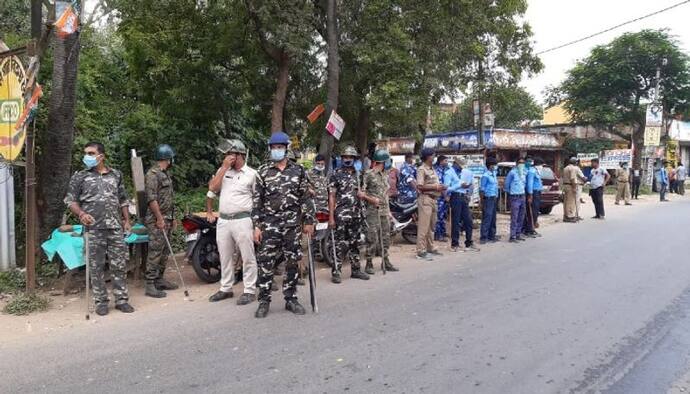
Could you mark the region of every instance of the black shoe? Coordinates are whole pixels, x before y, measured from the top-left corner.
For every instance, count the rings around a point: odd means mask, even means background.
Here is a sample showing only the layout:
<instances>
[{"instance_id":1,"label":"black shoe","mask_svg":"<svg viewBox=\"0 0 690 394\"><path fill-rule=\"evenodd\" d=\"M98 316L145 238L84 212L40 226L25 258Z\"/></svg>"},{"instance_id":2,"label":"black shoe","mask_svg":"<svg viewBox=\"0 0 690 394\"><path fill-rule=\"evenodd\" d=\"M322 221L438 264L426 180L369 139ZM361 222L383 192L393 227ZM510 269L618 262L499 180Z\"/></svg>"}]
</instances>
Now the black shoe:
<instances>
[{"instance_id":1,"label":"black shoe","mask_svg":"<svg viewBox=\"0 0 690 394\"><path fill-rule=\"evenodd\" d=\"M509 241L511 243L518 243L519 241L515 238L510 238Z\"/></svg>"},{"instance_id":2,"label":"black shoe","mask_svg":"<svg viewBox=\"0 0 690 394\"><path fill-rule=\"evenodd\" d=\"M156 281L154 281L156 289L161 290L175 290L179 288L179 287L176 283L170 282L164 279L160 279Z\"/></svg>"},{"instance_id":3,"label":"black shoe","mask_svg":"<svg viewBox=\"0 0 690 394\"><path fill-rule=\"evenodd\" d=\"M515 239L519 241L526 241L526 238L525 238L520 235L518 235Z\"/></svg>"},{"instance_id":4,"label":"black shoe","mask_svg":"<svg viewBox=\"0 0 690 394\"><path fill-rule=\"evenodd\" d=\"M125 302L126 303L119 304L115 306L115 309L119 310L124 313L133 313L135 310L129 303Z\"/></svg>"},{"instance_id":5,"label":"black shoe","mask_svg":"<svg viewBox=\"0 0 690 394\"><path fill-rule=\"evenodd\" d=\"M430 251L427 253L435 256L442 256L442 252L441 254L438 250L432 250L434 251Z\"/></svg>"},{"instance_id":6,"label":"black shoe","mask_svg":"<svg viewBox=\"0 0 690 394\"><path fill-rule=\"evenodd\" d=\"M375 270L374 270L372 261L367 261L366 263L365 270L366 274L370 275L374 275L375 274Z\"/></svg>"},{"instance_id":7,"label":"black shoe","mask_svg":"<svg viewBox=\"0 0 690 394\"><path fill-rule=\"evenodd\" d=\"M358 270L354 270L351 274L351 278L365 280L369 280L369 275L363 272Z\"/></svg>"},{"instance_id":8,"label":"black shoe","mask_svg":"<svg viewBox=\"0 0 690 394\"><path fill-rule=\"evenodd\" d=\"M97 305L95 310L96 314L100 316L104 316L108 314L109 312L109 308L107 303L102 303Z\"/></svg>"},{"instance_id":9,"label":"black shoe","mask_svg":"<svg viewBox=\"0 0 690 394\"><path fill-rule=\"evenodd\" d=\"M486 240L481 240L481 238L479 242L480 244L481 245L486 244L492 241Z\"/></svg>"},{"instance_id":10,"label":"black shoe","mask_svg":"<svg viewBox=\"0 0 690 394\"><path fill-rule=\"evenodd\" d=\"M255 313L255 318L265 318L269 311L269 303L265 301L261 301Z\"/></svg>"},{"instance_id":11,"label":"black shoe","mask_svg":"<svg viewBox=\"0 0 690 394\"><path fill-rule=\"evenodd\" d=\"M592 219L600 219L600 216L593 216Z\"/></svg>"},{"instance_id":12,"label":"black shoe","mask_svg":"<svg viewBox=\"0 0 690 394\"><path fill-rule=\"evenodd\" d=\"M341 277L340 273L333 273L331 279L332 283L336 284L340 284L342 280Z\"/></svg>"},{"instance_id":13,"label":"black shoe","mask_svg":"<svg viewBox=\"0 0 690 394\"><path fill-rule=\"evenodd\" d=\"M492 243L496 243L500 241L500 238L496 237L498 238L490 239L489 242Z\"/></svg>"},{"instance_id":14,"label":"black shoe","mask_svg":"<svg viewBox=\"0 0 690 394\"><path fill-rule=\"evenodd\" d=\"M230 292L218 291L210 297L209 296L209 301L212 302L216 302L233 297L233 293L231 290Z\"/></svg>"},{"instance_id":15,"label":"black shoe","mask_svg":"<svg viewBox=\"0 0 690 394\"><path fill-rule=\"evenodd\" d=\"M399 271L399 269L393 265L388 261L384 262L386 271L397 272Z\"/></svg>"},{"instance_id":16,"label":"black shoe","mask_svg":"<svg viewBox=\"0 0 690 394\"><path fill-rule=\"evenodd\" d=\"M246 305L252 302L256 299L256 295L248 293L244 293L238 298L237 303L237 305Z\"/></svg>"},{"instance_id":17,"label":"black shoe","mask_svg":"<svg viewBox=\"0 0 690 394\"><path fill-rule=\"evenodd\" d=\"M306 314L306 311L304 307L296 300L289 300L291 301L286 301L285 308L287 310L292 312L297 315L302 315Z\"/></svg>"},{"instance_id":18,"label":"black shoe","mask_svg":"<svg viewBox=\"0 0 690 394\"><path fill-rule=\"evenodd\" d=\"M427 253L417 253L416 256L417 260L420 260L431 261L434 259Z\"/></svg>"},{"instance_id":19,"label":"black shoe","mask_svg":"<svg viewBox=\"0 0 690 394\"><path fill-rule=\"evenodd\" d=\"M152 283L147 283L145 289L145 295L154 298L162 298L166 297L167 294Z\"/></svg>"},{"instance_id":20,"label":"black shoe","mask_svg":"<svg viewBox=\"0 0 690 394\"><path fill-rule=\"evenodd\" d=\"M634 204L629 203L625 203L626 206L630 206Z\"/></svg>"},{"instance_id":21,"label":"black shoe","mask_svg":"<svg viewBox=\"0 0 690 394\"><path fill-rule=\"evenodd\" d=\"M524 233L523 235L530 238L537 238L537 236L535 234L531 233Z\"/></svg>"}]
</instances>

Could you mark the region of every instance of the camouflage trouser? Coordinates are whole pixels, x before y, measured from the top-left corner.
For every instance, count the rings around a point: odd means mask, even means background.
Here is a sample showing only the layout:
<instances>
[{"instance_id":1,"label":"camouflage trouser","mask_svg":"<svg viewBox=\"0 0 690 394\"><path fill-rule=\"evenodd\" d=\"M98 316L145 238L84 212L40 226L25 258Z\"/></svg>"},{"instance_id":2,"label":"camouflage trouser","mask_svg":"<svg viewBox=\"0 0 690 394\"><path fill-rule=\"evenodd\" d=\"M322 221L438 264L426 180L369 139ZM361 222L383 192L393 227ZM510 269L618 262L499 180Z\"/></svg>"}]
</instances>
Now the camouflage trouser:
<instances>
[{"instance_id":1,"label":"camouflage trouser","mask_svg":"<svg viewBox=\"0 0 690 394\"><path fill-rule=\"evenodd\" d=\"M367 261L371 260L375 255L376 251L381 248L381 242L379 238L379 222L382 229L382 236L384 249L382 252L382 257L384 257L387 262L388 258L388 252L390 245L390 225L387 213L384 215L379 215L377 210L372 212L367 212L367 220L368 228L366 240L367 240L366 257Z\"/></svg>"},{"instance_id":2,"label":"camouflage trouser","mask_svg":"<svg viewBox=\"0 0 690 394\"><path fill-rule=\"evenodd\" d=\"M258 299L262 302L271 302L271 289L275 267L282 262L285 261L285 272L283 282L283 293L285 300L297 299L298 262L302 257L300 241L301 234L300 227L278 227L273 225L269 225L262 233L262 241L258 248L256 256L258 268L258 280L259 294Z\"/></svg>"},{"instance_id":3,"label":"camouflage trouser","mask_svg":"<svg viewBox=\"0 0 690 394\"><path fill-rule=\"evenodd\" d=\"M350 220L346 221L337 221L335 230L336 250L336 261L331 273L341 272L343 262L346 258L350 261L352 271L357 271L361 269L360 258L360 247L359 247L361 232L361 222L358 220Z\"/></svg>"},{"instance_id":4,"label":"camouflage trouser","mask_svg":"<svg viewBox=\"0 0 690 394\"><path fill-rule=\"evenodd\" d=\"M109 302L107 290L105 284L104 271L107 254L113 285L113 292L116 304L120 304L128 302L128 292L126 280L126 271L128 250L124 241L124 237L122 229L110 229L106 230L89 230L89 265L94 301L97 305Z\"/></svg>"},{"instance_id":5,"label":"camouflage trouser","mask_svg":"<svg viewBox=\"0 0 690 394\"><path fill-rule=\"evenodd\" d=\"M152 283L155 281L163 278L166 267L166 262L169 256L169 249L163 234L163 230L158 229L155 224L155 222L147 222L146 225L149 237L148 250L145 276L147 283ZM166 232L169 240L171 236L172 221L166 219Z\"/></svg>"}]
</instances>

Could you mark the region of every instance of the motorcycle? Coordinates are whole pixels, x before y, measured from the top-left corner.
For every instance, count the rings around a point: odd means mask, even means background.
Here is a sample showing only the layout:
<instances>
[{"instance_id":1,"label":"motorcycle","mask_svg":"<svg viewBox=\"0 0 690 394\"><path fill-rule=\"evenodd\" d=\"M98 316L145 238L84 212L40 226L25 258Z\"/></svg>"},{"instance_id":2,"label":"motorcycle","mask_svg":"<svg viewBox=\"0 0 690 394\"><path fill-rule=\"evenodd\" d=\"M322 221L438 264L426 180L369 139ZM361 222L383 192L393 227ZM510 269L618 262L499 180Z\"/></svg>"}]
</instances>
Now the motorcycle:
<instances>
[{"instance_id":1,"label":"motorcycle","mask_svg":"<svg viewBox=\"0 0 690 394\"><path fill-rule=\"evenodd\" d=\"M185 239L187 247L186 258L191 264L197 276L203 281L207 283L214 283L219 281L221 277L220 257L218 251L216 239L216 223L211 223L204 217L192 214L186 214L182 221L182 226L187 234Z\"/></svg>"},{"instance_id":2,"label":"motorcycle","mask_svg":"<svg viewBox=\"0 0 690 394\"><path fill-rule=\"evenodd\" d=\"M391 238L398 233L401 233L402 237L410 244L416 244L417 236L417 200L409 203L401 203L396 200L389 200L389 208L393 219L391 222Z\"/></svg>"},{"instance_id":3,"label":"motorcycle","mask_svg":"<svg viewBox=\"0 0 690 394\"><path fill-rule=\"evenodd\" d=\"M329 212L316 212L316 221L314 239L312 246L315 257L318 261L324 262L330 266L333 264L333 249L331 235L330 237L331 232L328 225L329 219Z\"/></svg>"}]
</instances>

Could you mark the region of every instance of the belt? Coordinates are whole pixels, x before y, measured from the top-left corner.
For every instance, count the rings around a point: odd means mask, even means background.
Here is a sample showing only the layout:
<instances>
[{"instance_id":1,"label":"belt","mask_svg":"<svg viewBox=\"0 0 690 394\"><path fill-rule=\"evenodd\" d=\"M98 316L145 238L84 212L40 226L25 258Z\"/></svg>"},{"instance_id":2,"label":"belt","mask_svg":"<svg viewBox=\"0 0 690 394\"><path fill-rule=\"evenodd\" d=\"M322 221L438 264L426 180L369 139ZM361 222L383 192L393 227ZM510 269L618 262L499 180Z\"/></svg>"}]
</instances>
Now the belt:
<instances>
[{"instance_id":1,"label":"belt","mask_svg":"<svg viewBox=\"0 0 690 394\"><path fill-rule=\"evenodd\" d=\"M509 194L510 197L523 197L526 195L524 194Z\"/></svg>"},{"instance_id":2,"label":"belt","mask_svg":"<svg viewBox=\"0 0 690 394\"><path fill-rule=\"evenodd\" d=\"M239 213L229 214L220 213L220 218L224 220L235 220L247 218L251 217L251 216L250 212L237 212Z\"/></svg>"}]
</instances>

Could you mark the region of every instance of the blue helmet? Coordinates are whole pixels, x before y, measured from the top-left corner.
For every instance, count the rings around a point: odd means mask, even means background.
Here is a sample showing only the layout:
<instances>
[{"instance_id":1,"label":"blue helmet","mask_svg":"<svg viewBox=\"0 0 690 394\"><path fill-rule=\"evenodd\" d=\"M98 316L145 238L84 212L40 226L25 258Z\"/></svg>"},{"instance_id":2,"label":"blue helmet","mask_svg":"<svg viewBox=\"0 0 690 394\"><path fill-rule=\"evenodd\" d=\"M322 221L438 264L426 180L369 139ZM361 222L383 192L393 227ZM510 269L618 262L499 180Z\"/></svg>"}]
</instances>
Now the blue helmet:
<instances>
[{"instance_id":1,"label":"blue helmet","mask_svg":"<svg viewBox=\"0 0 690 394\"><path fill-rule=\"evenodd\" d=\"M290 144L290 140L289 136L285 133L281 131L273 133L272 133L271 137L268 142L269 145L283 145L287 146Z\"/></svg>"}]
</instances>

